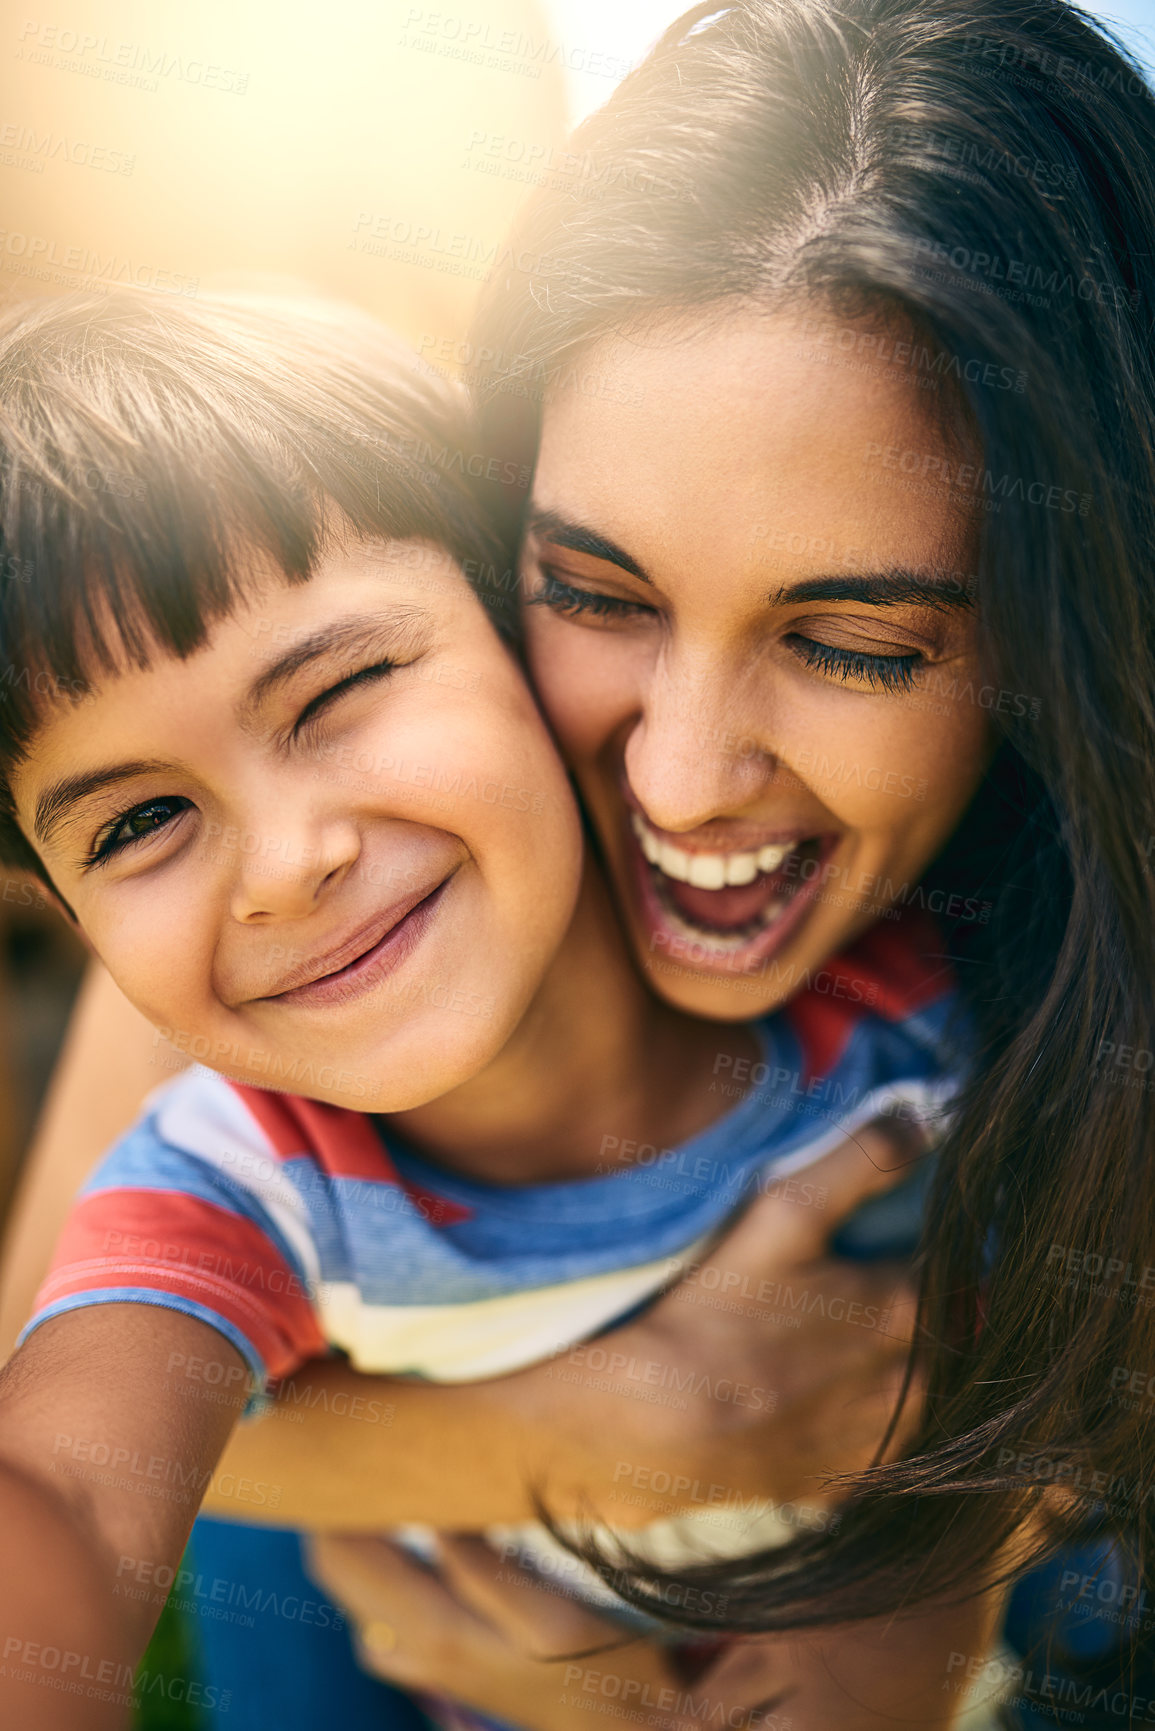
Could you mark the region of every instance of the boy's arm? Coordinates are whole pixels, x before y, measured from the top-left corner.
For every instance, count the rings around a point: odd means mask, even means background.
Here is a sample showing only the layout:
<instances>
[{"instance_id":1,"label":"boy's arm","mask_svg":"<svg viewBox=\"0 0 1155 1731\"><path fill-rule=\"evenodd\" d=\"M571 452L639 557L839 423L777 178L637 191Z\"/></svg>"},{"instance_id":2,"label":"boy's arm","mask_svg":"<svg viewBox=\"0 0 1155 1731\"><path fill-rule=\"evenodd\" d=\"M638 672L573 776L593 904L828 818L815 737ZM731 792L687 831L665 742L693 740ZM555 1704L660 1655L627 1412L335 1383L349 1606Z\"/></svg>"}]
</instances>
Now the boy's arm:
<instances>
[{"instance_id":1,"label":"boy's arm","mask_svg":"<svg viewBox=\"0 0 1155 1731\"><path fill-rule=\"evenodd\" d=\"M68 1731L128 1725L133 1670L164 1602L163 1584L178 1564L202 1495L245 1396L250 1374L239 1353L211 1326L176 1310L153 1304L113 1303L78 1309L53 1318L35 1331L0 1374L0 1524L5 1554L0 1576L0 1723L32 1731ZM235 1395L214 1402L184 1402L165 1374L170 1364L201 1356L225 1363Z\"/></svg>"}]
</instances>

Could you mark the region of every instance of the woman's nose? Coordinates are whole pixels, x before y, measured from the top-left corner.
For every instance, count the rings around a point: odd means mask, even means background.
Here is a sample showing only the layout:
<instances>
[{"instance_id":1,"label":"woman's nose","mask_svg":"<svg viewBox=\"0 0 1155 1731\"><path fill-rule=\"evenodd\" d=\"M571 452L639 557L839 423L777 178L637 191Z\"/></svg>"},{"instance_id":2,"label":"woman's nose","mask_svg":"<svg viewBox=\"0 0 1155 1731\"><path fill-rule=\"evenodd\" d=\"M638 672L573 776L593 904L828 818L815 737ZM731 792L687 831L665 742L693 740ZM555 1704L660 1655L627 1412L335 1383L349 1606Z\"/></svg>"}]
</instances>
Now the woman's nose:
<instances>
[{"instance_id":1,"label":"woman's nose","mask_svg":"<svg viewBox=\"0 0 1155 1731\"><path fill-rule=\"evenodd\" d=\"M775 757L765 738L745 728L735 713L733 694L737 682L716 669L708 673L683 667L657 670L642 699L641 710L625 748L624 763L631 790L656 828L685 831L745 809L774 778Z\"/></svg>"},{"instance_id":2,"label":"woman's nose","mask_svg":"<svg viewBox=\"0 0 1155 1731\"><path fill-rule=\"evenodd\" d=\"M327 892L343 881L361 853L361 842L357 826L346 818L311 817L306 813L294 824L279 813L276 821L244 832L237 838L235 876L230 905L233 917L242 923L301 918L314 911Z\"/></svg>"}]
</instances>

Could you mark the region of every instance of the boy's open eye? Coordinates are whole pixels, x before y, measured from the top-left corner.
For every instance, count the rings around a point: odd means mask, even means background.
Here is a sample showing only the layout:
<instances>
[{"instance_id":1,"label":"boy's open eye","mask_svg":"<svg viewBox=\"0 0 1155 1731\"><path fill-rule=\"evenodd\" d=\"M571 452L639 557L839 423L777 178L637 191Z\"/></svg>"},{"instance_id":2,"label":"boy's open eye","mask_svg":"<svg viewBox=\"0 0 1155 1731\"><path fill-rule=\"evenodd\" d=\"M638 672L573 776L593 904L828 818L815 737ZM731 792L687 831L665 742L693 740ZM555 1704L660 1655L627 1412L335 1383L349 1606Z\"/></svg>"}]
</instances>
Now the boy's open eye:
<instances>
[{"instance_id":1,"label":"boy's open eye","mask_svg":"<svg viewBox=\"0 0 1155 1731\"><path fill-rule=\"evenodd\" d=\"M653 609L641 603L583 588L563 580L543 565L540 569L541 587L528 598L528 605L540 605L566 617L602 620L626 620L652 613Z\"/></svg>"},{"instance_id":2,"label":"boy's open eye","mask_svg":"<svg viewBox=\"0 0 1155 1731\"><path fill-rule=\"evenodd\" d=\"M371 664L343 678L306 703L297 718L292 730L295 737L336 700L356 687L376 682L389 676L401 664L392 660L382 660Z\"/></svg>"},{"instance_id":3,"label":"boy's open eye","mask_svg":"<svg viewBox=\"0 0 1155 1731\"><path fill-rule=\"evenodd\" d=\"M98 865L123 849L157 832L168 825L181 811L191 808L192 802L182 796L165 796L147 801L118 816L101 831L86 861L86 865Z\"/></svg>"}]
</instances>

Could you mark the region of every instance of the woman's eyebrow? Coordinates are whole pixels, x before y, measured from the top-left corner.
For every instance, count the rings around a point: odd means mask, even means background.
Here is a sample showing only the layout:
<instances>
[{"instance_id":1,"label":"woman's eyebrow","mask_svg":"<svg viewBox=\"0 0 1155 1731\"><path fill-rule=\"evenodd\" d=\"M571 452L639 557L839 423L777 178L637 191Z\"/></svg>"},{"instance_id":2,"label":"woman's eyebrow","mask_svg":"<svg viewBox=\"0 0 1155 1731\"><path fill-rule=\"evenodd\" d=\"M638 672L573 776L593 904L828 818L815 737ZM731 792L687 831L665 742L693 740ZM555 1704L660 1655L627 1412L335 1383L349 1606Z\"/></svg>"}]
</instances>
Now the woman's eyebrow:
<instances>
[{"instance_id":1,"label":"woman's eyebrow","mask_svg":"<svg viewBox=\"0 0 1155 1731\"><path fill-rule=\"evenodd\" d=\"M615 565L647 584L653 581L633 557L607 537L554 511L531 507L527 517L527 528L538 537L564 548L596 558Z\"/></svg>"},{"instance_id":2,"label":"woman's eyebrow","mask_svg":"<svg viewBox=\"0 0 1155 1731\"><path fill-rule=\"evenodd\" d=\"M771 606L818 600L860 602L875 606L919 605L939 611L974 609L974 579L951 571L918 571L896 568L875 573L820 576L789 584L768 596ZM542 540L613 564L649 585L654 581L630 554L604 535L557 512L530 507L526 528Z\"/></svg>"},{"instance_id":3,"label":"woman's eyebrow","mask_svg":"<svg viewBox=\"0 0 1155 1731\"><path fill-rule=\"evenodd\" d=\"M772 592L768 598L773 607L808 601L834 601L859 602L878 607L914 604L940 611L974 609L974 579L953 572L917 571L898 568L873 573L841 574L803 579Z\"/></svg>"}]
</instances>

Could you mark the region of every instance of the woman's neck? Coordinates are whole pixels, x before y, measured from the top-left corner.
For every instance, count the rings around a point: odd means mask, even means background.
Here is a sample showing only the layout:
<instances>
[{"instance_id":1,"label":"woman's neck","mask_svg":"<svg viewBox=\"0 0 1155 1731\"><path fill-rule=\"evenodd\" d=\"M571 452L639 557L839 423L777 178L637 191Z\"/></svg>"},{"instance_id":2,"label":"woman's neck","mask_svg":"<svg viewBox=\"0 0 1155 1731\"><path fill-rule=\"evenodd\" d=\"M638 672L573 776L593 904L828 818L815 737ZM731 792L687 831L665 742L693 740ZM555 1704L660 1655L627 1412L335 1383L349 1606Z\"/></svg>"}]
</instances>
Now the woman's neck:
<instances>
[{"instance_id":1,"label":"woman's neck","mask_svg":"<svg viewBox=\"0 0 1155 1731\"><path fill-rule=\"evenodd\" d=\"M577 907L564 940L525 1016L504 1048L486 1069L463 1086L421 1107L387 1117L413 1145L449 1170L501 1184L551 1182L590 1176L636 1159L638 1146L670 1147L705 1127L734 1104L717 1086L718 1056L745 1057L755 1054L756 1042L748 1027L697 1021L661 1003L648 991L631 963L601 874L587 863Z\"/></svg>"}]
</instances>

